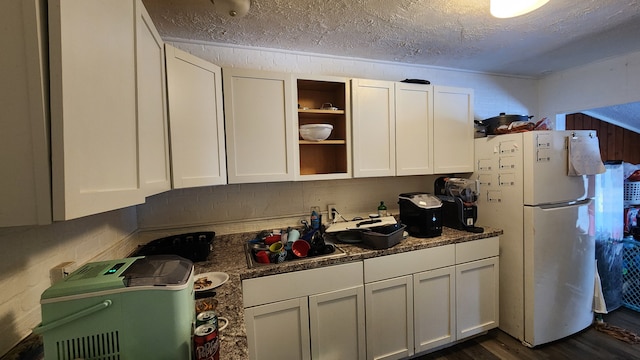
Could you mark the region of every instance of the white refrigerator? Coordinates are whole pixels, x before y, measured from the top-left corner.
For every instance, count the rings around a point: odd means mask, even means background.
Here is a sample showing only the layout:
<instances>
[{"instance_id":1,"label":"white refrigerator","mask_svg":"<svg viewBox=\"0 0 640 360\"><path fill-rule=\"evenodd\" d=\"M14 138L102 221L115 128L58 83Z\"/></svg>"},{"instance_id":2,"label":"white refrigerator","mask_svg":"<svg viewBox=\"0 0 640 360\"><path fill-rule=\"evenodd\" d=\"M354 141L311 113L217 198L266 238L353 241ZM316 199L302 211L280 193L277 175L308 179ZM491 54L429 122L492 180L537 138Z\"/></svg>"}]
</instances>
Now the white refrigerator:
<instances>
[{"instance_id":1,"label":"white refrigerator","mask_svg":"<svg viewBox=\"0 0 640 360\"><path fill-rule=\"evenodd\" d=\"M479 181L480 191L478 202L478 225L504 229L504 234L500 236L500 321L499 328L531 347L563 338L587 328L593 321L592 305L594 292L595 260L595 242L593 234L593 176L568 176L568 137L597 136L594 131L534 131L524 133L508 134L475 139L476 168L473 177Z\"/></svg>"}]
</instances>

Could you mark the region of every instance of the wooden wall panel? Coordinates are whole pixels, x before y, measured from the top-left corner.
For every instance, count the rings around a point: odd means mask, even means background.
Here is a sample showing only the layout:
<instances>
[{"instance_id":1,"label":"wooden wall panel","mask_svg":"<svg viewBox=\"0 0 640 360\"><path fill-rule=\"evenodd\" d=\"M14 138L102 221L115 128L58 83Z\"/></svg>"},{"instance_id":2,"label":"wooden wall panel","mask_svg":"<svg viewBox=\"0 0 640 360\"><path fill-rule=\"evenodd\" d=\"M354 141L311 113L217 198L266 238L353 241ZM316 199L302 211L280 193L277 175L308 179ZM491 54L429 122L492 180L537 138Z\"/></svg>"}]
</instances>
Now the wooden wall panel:
<instances>
[{"instance_id":1,"label":"wooden wall panel","mask_svg":"<svg viewBox=\"0 0 640 360\"><path fill-rule=\"evenodd\" d=\"M640 164L640 134L606 122L581 113L574 113L566 116L566 130L595 130L599 137L601 156L603 160L620 160L634 164Z\"/></svg>"}]
</instances>

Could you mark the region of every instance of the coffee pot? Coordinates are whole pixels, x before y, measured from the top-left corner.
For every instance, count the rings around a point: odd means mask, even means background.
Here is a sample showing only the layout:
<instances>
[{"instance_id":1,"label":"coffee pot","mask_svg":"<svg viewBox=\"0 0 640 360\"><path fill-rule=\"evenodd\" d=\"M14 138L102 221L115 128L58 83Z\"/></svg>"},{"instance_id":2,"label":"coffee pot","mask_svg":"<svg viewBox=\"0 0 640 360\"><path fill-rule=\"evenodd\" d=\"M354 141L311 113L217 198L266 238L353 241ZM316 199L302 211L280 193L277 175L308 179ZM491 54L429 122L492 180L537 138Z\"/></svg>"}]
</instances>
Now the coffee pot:
<instances>
[{"instance_id":1,"label":"coffee pot","mask_svg":"<svg viewBox=\"0 0 640 360\"><path fill-rule=\"evenodd\" d=\"M477 233L482 233L485 229L475 226L477 219L477 208L476 203L479 193L479 182L463 178L447 177L438 177L434 184L434 192L438 198L442 201L442 209L443 225L452 228Z\"/></svg>"}]
</instances>

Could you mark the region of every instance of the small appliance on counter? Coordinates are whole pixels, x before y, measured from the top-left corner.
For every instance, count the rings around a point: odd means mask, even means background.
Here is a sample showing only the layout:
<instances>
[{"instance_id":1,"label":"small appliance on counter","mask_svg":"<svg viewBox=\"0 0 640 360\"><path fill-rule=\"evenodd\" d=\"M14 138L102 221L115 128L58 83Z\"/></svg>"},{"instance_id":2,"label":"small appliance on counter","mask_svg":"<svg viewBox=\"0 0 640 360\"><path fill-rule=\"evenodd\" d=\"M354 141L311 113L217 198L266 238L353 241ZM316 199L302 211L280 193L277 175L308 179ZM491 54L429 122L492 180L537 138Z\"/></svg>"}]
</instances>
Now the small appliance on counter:
<instances>
[{"instance_id":1,"label":"small appliance on counter","mask_svg":"<svg viewBox=\"0 0 640 360\"><path fill-rule=\"evenodd\" d=\"M434 184L434 191L439 199L442 201L442 207L443 225L455 229L476 233L480 233L484 232L484 228L475 226L477 219L477 208L476 203L479 191L477 181L462 178L446 177L439 177Z\"/></svg>"},{"instance_id":2,"label":"small appliance on counter","mask_svg":"<svg viewBox=\"0 0 640 360\"><path fill-rule=\"evenodd\" d=\"M195 319L193 262L173 254L143 257L134 257L86 264L44 291L41 297L42 323L33 331L43 335L45 358L51 360L83 358L117 359L192 359L192 332Z\"/></svg>"},{"instance_id":3,"label":"small appliance on counter","mask_svg":"<svg viewBox=\"0 0 640 360\"><path fill-rule=\"evenodd\" d=\"M406 225L406 230L412 237L426 238L440 236L442 232L442 202L436 197L427 193L413 192L411 193L403 193L399 195L400 222Z\"/></svg>"},{"instance_id":4,"label":"small appliance on counter","mask_svg":"<svg viewBox=\"0 0 640 360\"><path fill-rule=\"evenodd\" d=\"M196 232L174 235L154 240L146 244L139 247L133 256L166 255L176 255L187 259L193 262L206 261L212 247L212 242L215 236L215 232L211 231L203 231L201 232Z\"/></svg>"}]
</instances>

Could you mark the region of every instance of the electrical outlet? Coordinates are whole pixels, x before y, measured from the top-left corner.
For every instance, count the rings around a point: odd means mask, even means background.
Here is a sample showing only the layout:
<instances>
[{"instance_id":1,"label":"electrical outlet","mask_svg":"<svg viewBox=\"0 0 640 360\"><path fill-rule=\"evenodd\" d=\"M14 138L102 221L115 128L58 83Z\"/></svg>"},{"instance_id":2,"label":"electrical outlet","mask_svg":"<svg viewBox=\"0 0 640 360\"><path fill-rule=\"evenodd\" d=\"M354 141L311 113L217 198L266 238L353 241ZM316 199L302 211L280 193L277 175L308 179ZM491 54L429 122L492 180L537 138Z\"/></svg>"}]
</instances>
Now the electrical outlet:
<instances>
[{"instance_id":1,"label":"electrical outlet","mask_svg":"<svg viewBox=\"0 0 640 360\"><path fill-rule=\"evenodd\" d=\"M50 277L52 285L70 274L76 267L75 262L64 262L50 269Z\"/></svg>"},{"instance_id":2,"label":"electrical outlet","mask_svg":"<svg viewBox=\"0 0 640 360\"><path fill-rule=\"evenodd\" d=\"M334 210L337 209L336 205L332 204L328 204L330 205L327 205L327 209L328 217L329 221L333 222L335 220L336 214Z\"/></svg>"}]
</instances>

